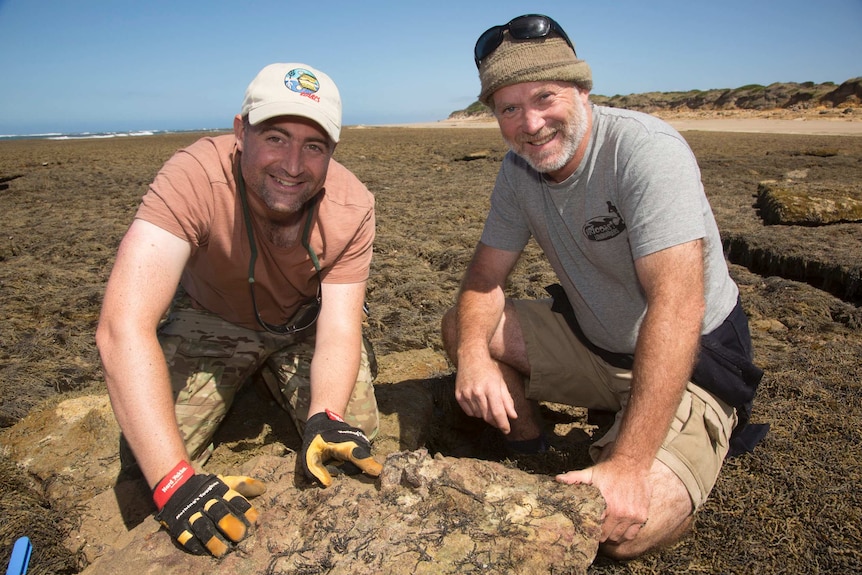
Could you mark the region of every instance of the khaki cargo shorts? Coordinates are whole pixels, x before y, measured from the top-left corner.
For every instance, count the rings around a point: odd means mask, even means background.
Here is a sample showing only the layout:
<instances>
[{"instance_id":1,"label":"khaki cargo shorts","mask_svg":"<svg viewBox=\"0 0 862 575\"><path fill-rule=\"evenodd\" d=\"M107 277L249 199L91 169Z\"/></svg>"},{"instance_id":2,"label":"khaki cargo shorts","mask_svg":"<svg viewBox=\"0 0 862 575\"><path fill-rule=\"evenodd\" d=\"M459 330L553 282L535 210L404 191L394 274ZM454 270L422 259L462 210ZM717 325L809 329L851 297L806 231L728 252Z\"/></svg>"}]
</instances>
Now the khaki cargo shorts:
<instances>
[{"instance_id":1,"label":"khaki cargo shorts","mask_svg":"<svg viewBox=\"0 0 862 575\"><path fill-rule=\"evenodd\" d=\"M310 400L310 368L315 342L313 332L306 336L291 335L283 336L238 327L209 312L183 305L189 298L182 298L158 330L158 336L169 368L179 428L194 463L201 465L208 459L213 449L212 438L243 385L254 378L259 378L277 403L288 412L301 436L307 419ZM360 429L371 439L377 435L379 423L378 409L372 382L376 373L376 364L370 343L363 337L359 374L346 413L341 414L347 423Z\"/></svg>"},{"instance_id":2,"label":"khaki cargo shorts","mask_svg":"<svg viewBox=\"0 0 862 575\"><path fill-rule=\"evenodd\" d=\"M526 387L527 398L538 400L616 412L616 419L609 431L590 447L592 461L597 461L603 447L615 441L630 392L631 371L612 366L588 350L572 332L562 315L551 311L552 300L514 300L515 306L525 339L532 372ZM729 447L729 438L737 421L736 410L689 381L668 433L656 457L676 474L688 489L695 511L703 504L714 485Z\"/></svg>"}]
</instances>

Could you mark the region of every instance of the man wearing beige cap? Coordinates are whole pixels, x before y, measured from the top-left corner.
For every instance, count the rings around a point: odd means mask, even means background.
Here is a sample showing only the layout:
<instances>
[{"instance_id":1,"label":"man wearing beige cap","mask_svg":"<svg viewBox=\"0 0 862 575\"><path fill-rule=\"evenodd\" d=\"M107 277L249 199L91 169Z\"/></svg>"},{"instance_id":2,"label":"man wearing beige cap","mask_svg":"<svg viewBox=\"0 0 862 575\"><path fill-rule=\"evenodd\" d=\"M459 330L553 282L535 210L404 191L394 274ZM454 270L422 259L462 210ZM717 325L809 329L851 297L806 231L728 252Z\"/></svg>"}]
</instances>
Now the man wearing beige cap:
<instances>
[{"instance_id":1,"label":"man wearing beige cap","mask_svg":"<svg viewBox=\"0 0 862 575\"><path fill-rule=\"evenodd\" d=\"M615 558L630 558L679 539L712 489L726 454L752 448L752 433L740 433L749 418L754 393L762 373L753 363L747 320L739 304L737 286L729 276L716 223L703 190L696 160L683 138L666 123L645 114L590 105L591 71L559 24L544 15L525 15L484 32L476 43L474 56L481 82L480 100L491 108L510 149L499 170L484 231L463 280L456 307L445 315L442 326L445 349L457 366L456 397L464 411L502 430L511 454L542 452L553 446L553 431L545 429L535 404L540 400L617 413L612 427L590 447L593 466L559 475L558 482L596 485L607 502L600 551ZM503 287L531 236L541 246L561 283L548 287L549 300L507 300ZM748 432L762 433L764 429L749 425Z\"/></svg>"},{"instance_id":2,"label":"man wearing beige cap","mask_svg":"<svg viewBox=\"0 0 862 575\"><path fill-rule=\"evenodd\" d=\"M346 473L380 474L381 465L371 457L369 441L377 432L378 414L372 383L375 367L370 345L362 334L365 292L375 232L374 197L356 177L332 158L341 130L341 98L332 78L304 63L280 63L266 66L248 86L240 113L233 120L233 134L202 138L168 160L151 184L121 245L107 287L96 336L112 405L122 431L120 450L123 474L142 473L152 490L159 521L186 551L222 556L247 535L258 514L245 498L264 492L263 484L247 477L219 477L200 471L212 451L212 437L242 385L253 378L288 412L304 439L298 460L307 477L328 487L334 462Z\"/></svg>"}]
</instances>

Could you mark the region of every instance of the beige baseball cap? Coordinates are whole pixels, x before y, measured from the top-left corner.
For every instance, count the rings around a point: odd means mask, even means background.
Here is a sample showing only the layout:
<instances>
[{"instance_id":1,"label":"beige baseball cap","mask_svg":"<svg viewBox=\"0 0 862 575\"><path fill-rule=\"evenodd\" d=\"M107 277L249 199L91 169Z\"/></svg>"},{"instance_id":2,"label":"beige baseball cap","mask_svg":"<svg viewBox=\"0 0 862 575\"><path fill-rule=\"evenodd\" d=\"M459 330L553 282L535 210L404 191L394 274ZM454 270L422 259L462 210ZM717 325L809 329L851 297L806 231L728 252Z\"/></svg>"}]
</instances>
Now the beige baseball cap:
<instances>
[{"instance_id":1,"label":"beige baseball cap","mask_svg":"<svg viewBox=\"0 0 862 575\"><path fill-rule=\"evenodd\" d=\"M305 64L299 63L275 63L264 67L247 87L240 115L247 116L250 124L255 125L263 121L277 116L288 115L304 117L312 120L321 126L334 142L339 142L342 117L342 105L338 88L328 75Z\"/></svg>"}]
</instances>

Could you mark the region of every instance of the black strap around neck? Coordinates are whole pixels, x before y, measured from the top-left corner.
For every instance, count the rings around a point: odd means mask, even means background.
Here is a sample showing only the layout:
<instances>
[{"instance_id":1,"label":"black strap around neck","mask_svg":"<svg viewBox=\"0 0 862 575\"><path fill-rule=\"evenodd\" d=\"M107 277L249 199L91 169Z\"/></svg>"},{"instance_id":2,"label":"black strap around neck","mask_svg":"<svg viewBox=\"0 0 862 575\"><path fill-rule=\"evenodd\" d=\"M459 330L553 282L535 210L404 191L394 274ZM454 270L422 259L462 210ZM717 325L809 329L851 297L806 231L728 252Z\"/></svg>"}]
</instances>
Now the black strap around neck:
<instances>
[{"instance_id":1,"label":"black strap around neck","mask_svg":"<svg viewBox=\"0 0 862 575\"><path fill-rule=\"evenodd\" d=\"M249 283L254 283L254 270L257 257L257 250L253 232L252 221L245 188L244 179L238 168L237 173L237 188L240 196L245 224L250 245L251 255L249 264L248 279ZM314 212L319 194L309 202L307 215L302 236L302 244L308 252L316 271L320 273L320 266L318 258L314 251L310 247L309 238L313 220Z\"/></svg>"}]
</instances>

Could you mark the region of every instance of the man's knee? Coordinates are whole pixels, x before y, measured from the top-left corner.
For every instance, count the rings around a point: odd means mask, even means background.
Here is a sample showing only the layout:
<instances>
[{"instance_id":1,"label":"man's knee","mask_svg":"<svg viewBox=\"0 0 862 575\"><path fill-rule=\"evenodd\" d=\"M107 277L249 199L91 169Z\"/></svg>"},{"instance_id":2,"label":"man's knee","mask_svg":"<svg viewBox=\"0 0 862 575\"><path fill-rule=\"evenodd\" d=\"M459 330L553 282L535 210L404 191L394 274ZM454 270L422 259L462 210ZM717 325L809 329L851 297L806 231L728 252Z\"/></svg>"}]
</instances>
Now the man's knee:
<instances>
[{"instance_id":1,"label":"man's knee","mask_svg":"<svg viewBox=\"0 0 862 575\"><path fill-rule=\"evenodd\" d=\"M599 553L605 556L618 561L628 561L668 547L679 541L688 531L693 521L693 515L687 515L679 523L659 532L648 532L644 529L635 539L621 543L606 542L599 545Z\"/></svg>"},{"instance_id":2,"label":"man's knee","mask_svg":"<svg viewBox=\"0 0 862 575\"><path fill-rule=\"evenodd\" d=\"M659 459L655 459L650 472L650 480L652 491L647 522L634 539L621 542L606 541L600 545L599 552L603 555L621 561L633 559L643 555L672 545L681 539L688 531L693 521L694 507L691 496L685 484L668 465ZM599 461L611 454L613 442L602 448Z\"/></svg>"}]
</instances>

